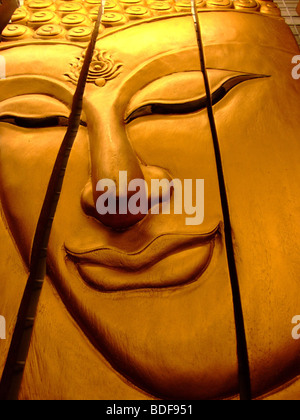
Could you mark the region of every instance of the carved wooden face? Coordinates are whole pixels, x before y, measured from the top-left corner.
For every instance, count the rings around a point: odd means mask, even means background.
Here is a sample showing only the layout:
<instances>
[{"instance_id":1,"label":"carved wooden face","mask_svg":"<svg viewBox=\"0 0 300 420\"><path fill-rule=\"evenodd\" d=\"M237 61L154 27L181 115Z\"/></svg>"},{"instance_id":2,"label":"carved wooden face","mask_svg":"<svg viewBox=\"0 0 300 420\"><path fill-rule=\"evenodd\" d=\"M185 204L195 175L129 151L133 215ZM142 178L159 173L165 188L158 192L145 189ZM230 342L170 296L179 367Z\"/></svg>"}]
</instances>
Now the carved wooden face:
<instances>
[{"instance_id":1,"label":"carved wooden face","mask_svg":"<svg viewBox=\"0 0 300 420\"><path fill-rule=\"evenodd\" d=\"M191 103L205 94L192 20L189 16L132 26L103 37L98 44L98 74L87 85L81 127L72 151L50 241L49 260L50 276L64 303L88 337L115 368L135 385L155 396L171 398L220 398L234 396L238 391L235 325L223 230L223 221L213 143L206 109L194 110ZM226 92L214 104L233 230L235 253L243 307L254 395L260 395L296 376L300 353L299 345L291 339L291 319L299 310L299 193L299 84L291 78L291 59L297 52L292 36L283 22L262 16L223 12L201 14L208 71L212 91L216 92L223 86ZM68 119L76 77L76 66L83 50L75 45L26 45L3 51L7 64L7 79L0 82L1 199L6 218L24 261L28 264L34 231L56 155L67 128L58 123ZM129 220L121 216L103 219L95 212L96 184L102 178L116 179L119 172L126 170L132 180L142 175L147 178L205 179L205 220L200 226L186 226L185 214L153 215ZM140 113L142 106L163 103L168 111ZM110 66L104 74L100 56L108 59ZM228 82L245 75L243 79L228 90ZM174 112L174 103L185 105L182 112Z\"/></svg>"}]
</instances>

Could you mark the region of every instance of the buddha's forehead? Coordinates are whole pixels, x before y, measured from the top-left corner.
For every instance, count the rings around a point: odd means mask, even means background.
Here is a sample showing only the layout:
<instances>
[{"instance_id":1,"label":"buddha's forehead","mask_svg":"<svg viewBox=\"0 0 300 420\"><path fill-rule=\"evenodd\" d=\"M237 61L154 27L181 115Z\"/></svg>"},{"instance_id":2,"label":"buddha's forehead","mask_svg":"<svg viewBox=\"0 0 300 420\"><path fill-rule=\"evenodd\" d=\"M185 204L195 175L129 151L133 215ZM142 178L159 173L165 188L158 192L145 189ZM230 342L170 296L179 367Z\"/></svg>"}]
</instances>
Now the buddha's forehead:
<instances>
[{"instance_id":1,"label":"buddha's forehead","mask_svg":"<svg viewBox=\"0 0 300 420\"><path fill-rule=\"evenodd\" d=\"M193 41L193 26L189 19L181 19L180 32L180 36L174 25L174 19L161 20L162 21L145 24L135 25L129 28L116 31L107 36L99 39L96 47L98 51L105 52L115 62L121 63L124 71L132 69L148 60L166 52L183 49ZM6 60L6 72L8 77L23 74L32 74L49 76L64 80L64 74L68 72L73 63L84 54L86 47L81 45L58 41L49 42L32 40L31 42L24 42L13 44L2 44L3 49L0 54L4 56ZM169 35L169 30L173 32L173 37ZM188 31L182 29L189 27Z\"/></svg>"},{"instance_id":2,"label":"buddha's forehead","mask_svg":"<svg viewBox=\"0 0 300 420\"><path fill-rule=\"evenodd\" d=\"M280 49L288 51L295 51L296 42L291 34L290 30L282 18L267 16L256 13L246 13L227 10L228 11L208 12L203 12L199 13L199 17L204 45L237 44L248 44ZM154 20L148 23L136 24L126 28L120 29L114 32L103 36L100 42L106 45L119 48L123 51L130 50L130 54L135 56L154 53L160 50L175 50L179 47L196 45L196 38L192 16L187 15L185 16L173 16Z\"/></svg>"},{"instance_id":3,"label":"buddha's forehead","mask_svg":"<svg viewBox=\"0 0 300 420\"><path fill-rule=\"evenodd\" d=\"M255 13L245 13L227 10L222 12L200 12L199 17L204 47L208 66L243 71L261 72L270 71L270 67L274 67L274 61L282 62L282 54L288 56L298 54L299 50L293 35L283 19ZM185 60L187 66L200 68L198 49L195 31L192 16L182 16L155 20L150 23L137 24L125 29L121 29L102 38L98 43L98 47L110 51L114 51L119 58L125 62L130 62L133 68L152 59L156 59L164 54L174 54L177 58L177 66L181 60ZM185 54L186 51L194 49L195 55Z\"/></svg>"},{"instance_id":4,"label":"buddha's forehead","mask_svg":"<svg viewBox=\"0 0 300 420\"><path fill-rule=\"evenodd\" d=\"M128 27L120 28L100 37L97 43L97 51L102 55L97 58L101 65L103 61L112 71L104 75L105 83L113 89L131 74L140 69L147 68L145 84L156 78L172 72L200 69L199 58L195 33L192 16L180 16L154 19L146 22L139 22ZM276 66L274 62L283 63L282 54L286 55L286 63L290 66L290 56L298 53L297 45L289 29L283 20L258 14L227 12L208 12L200 14L203 42L207 52L207 66L215 68L269 74ZM70 88L74 88L76 83L71 83L66 74L73 76L74 65L77 70L77 77L80 69L80 61L85 51L86 46L63 42L46 42L33 40L32 42L13 45L3 43L0 53L5 56L7 77L19 75L44 75L67 83ZM147 70L152 73L147 80ZM101 83L101 70L99 77Z\"/></svg>"}]
</instances>

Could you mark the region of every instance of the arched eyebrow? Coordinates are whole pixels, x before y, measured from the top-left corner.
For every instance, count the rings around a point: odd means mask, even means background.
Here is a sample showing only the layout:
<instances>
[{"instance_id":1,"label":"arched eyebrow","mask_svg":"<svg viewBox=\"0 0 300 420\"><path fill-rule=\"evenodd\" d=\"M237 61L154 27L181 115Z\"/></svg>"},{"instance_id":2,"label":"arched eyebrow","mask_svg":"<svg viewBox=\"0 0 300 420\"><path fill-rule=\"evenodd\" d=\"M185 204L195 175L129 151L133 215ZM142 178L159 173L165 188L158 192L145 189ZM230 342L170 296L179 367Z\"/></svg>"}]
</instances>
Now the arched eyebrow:
<instances>
[{"instance_id":1,"label":"arched eyebrow","mask_svg":"<svg viewBox=\"0 0 300 420\"><path fill-rule=\"evenodd\" d=\"M128 124L138 118L153 115L181 115L199 112L207 107L207 99L205 95L190 101L178 101L174 102L158 101L143 105L132 112L124 120L126 124ZM220 101L236 86L242 83L250 80L271 77L266 75L246 74L248 73L235 76L228 79L212 93L212 104L215 105Z\"/></svg>"},{"instance_id":2,"label":"arched eyebrow","mask_svg":"<svg viewBox=\"0 0 300 420\"><path fill-rule=\"evenodd\" d=\"M51 96L66 105L70 110L73 101L74 89L69 86L64 82L50 77L34 75L23 75L19 76L11 76L0 80L0 102L18 96L34 94L45 95Z\"/></svg>"},{"instance_id":3,"label":"arched eyebrow","mask_svg":"<svg viewBox=\"0 0 300 420\"><path fill-rule=\"evenodd\" d=\"M43 114L34 116L26 115L26 109L22 112L16 112L16 110L10 110L2 112L0 116L0 122L5 123L24 128L37 128L62 127L68 127L69 123L69 116L71 112L71 108L74 92L65 83L58 80L43 76L31 75L24 75L22 76L12 76L0 81L0 105L16 98L20 99L27 96L36 95L48 97L56 100L66 107L67 112L52 112L50 116ZM86 127L87 125L85 121L81 120L79 125Z\"/></svg>"}]
</instances>

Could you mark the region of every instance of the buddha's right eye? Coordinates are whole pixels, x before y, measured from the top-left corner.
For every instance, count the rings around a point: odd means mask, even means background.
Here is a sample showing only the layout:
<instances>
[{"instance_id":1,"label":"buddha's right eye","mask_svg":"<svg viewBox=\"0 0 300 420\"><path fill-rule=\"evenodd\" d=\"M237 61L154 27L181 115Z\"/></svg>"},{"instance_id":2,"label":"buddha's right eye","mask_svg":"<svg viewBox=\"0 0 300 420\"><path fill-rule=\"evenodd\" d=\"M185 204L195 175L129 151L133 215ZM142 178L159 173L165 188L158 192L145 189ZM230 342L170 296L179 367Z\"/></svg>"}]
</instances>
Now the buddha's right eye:
<instances>
[{"instance_id":1,"label":"buddha's right eye","mask_svg":"<svg viewBox=\"0 0 300 420\"><path fill-rule=\"evenodd\" d=\"M35 129L39 128L62 127L67 127L69 123L69 118L62 116L53 116L37 118L32 118L22 117L9 115L0 116L0 122L10 124L19 127L24 128ZM86 127L88 125L84 122L82 120L79 124Z\"/></svg>"},{"instance_id":2,"label":"buddha's right eye","mask_svg":"<svg viewBox=\"0 0 300 420\"><path fill-rule=\"evenodd\" d=\"M40 118L26 118L11 116L8 115L0 117L0 122L5 123L24 128L44 128L48 127L67 126L68 124L68 118L65 117L55 116Z\"/></svg>"},{"instance_id":3,"label":"buddha's right eye","mask_svg":"<svg viewBox=\"0 0 300 420\"><path fill-rule=\"evenodd\" d=\"M27 129L33 129L57 127L67 127L69 123L70 108L58 99L42 94L30 94L26 95L22 95L9 98L0 102L0 123L3 123ZM85 120L83 114L83 121L81 121L81 126L86 126Z\"/></svg>"}]
</instances>

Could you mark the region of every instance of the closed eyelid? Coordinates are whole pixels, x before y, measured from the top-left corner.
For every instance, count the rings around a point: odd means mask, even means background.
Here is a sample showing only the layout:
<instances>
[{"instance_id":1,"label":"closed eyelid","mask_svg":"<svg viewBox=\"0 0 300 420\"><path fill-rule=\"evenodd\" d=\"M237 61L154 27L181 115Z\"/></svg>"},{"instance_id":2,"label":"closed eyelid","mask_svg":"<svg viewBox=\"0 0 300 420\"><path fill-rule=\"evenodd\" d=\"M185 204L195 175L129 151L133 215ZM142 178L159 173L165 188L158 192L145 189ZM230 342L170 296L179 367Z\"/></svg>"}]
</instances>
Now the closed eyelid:
<instances>
[{"instance_id":1,"label":"closed eyelid","mask_svg":"<svg viewBox=\"0 0 300 420\"><path fill-rule=\"evenodd\" d=\"M33 128L67 127L69 123L70 110L67 106L58 100L49 96L39 94L41 95L22 95L0 102L0 122L5 123L24 128ZM80 121L82 126L88 125L84 121Z\"/></svg>"},{"instance_id":2,"label":"closed eyelid","mask_svg":"<svg viewBox=\"0 0 300 420\"><path fill-rule=\"evenodd\" d=\"M0 117L0 122L9 124L24 128L41 128L59 126L68 126L68 119L64 117L53 117L55 116L40 118L28 118L20 117L9 115L5 115Z\"/></svg>"},{"instance_id":3,"label":"closed eyelid","mask_svg":"<svg viewBox=\"0 0 300 420\"><path fill-rule=\"evenodd\" d=\"M176 101L152 101L142 105L131 111L129 115L125 117L125 123L128 124L138 118L153 115L183 115L198 112L206 108L207 104L207 99L205 95L193 99L192 100ZM212 91L212 104L215 105L220 101L236 86L244 82L254 79L266 78L271 76L243 73L245 74L240 74L230 77Z\"/></svg>"},{"instance_id":4,"label":"closed eyelid","mask_svg":"<svg viewBox=\"0 0 300 420\"><path fill-rule=\"evenodd\" d=\"M39 128L62 127L67 127L69 124L69 118L62 116L53 116L38 118L32 118L20 117L9 115L5 115L0 117L0 123L5 123L13 125L18 127L25 128L30 128L34 129ZM80 125L87 128L87 123L83 121L80 121Z\"/></svg>"}]
</instances>

